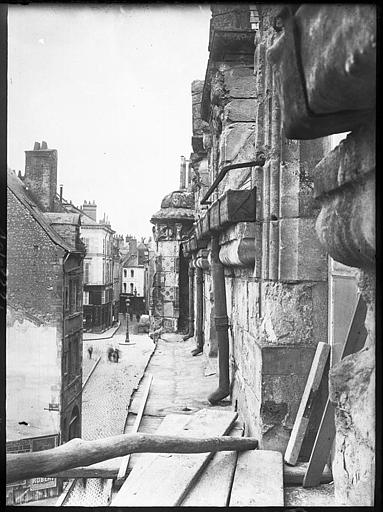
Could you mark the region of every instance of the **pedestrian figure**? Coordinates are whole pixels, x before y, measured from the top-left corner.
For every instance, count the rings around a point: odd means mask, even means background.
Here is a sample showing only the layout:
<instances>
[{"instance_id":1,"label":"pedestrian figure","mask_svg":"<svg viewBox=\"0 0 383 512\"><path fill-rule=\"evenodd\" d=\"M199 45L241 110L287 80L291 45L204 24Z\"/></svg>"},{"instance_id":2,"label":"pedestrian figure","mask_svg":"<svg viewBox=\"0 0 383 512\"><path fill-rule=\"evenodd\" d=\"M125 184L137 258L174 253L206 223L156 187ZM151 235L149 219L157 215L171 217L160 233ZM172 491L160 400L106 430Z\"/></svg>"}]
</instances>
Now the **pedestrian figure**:
<instances>
[{"instance_id":1,"label":"pedestrian figure","mask_svg":"<svg viewBox=\"0 0 383 512\"><path fill-rule=\"evenodd\" d=\"M93 347L91 346L89 346L87 350L88 350L89 358L90 359L92 359Z\"/></svg>"},{"instance_id":2,"label":"pedestrian figure","mask_svg":"<svg viewBox=\"0 0 383 512\"><path fill-rule=\"evenodd\" d=\"M113 357L113 353L114 351L112 347L108 347L107 354L109 362L110 361L114 360L112 359Z\"/></svg>"},{"instance_id":3,"label":"pedestrian figure","mask_svg":"<svg viewBox=\"0 0 383 512\"><path fill-rule=\"evenodd\" d=\"M140 320L140 314L136 314L136 321L139 322Z\"/></svg>"},{"instance_id":4,"label":"pedestrian figure","mask_svg":"<svg viewBox=\"0 0 383 512\"><path fill-rule=\"evenodd\" d=\"M114 350L115 362L118 363L119 361L120 354L118 353L120 352L118 348L115 348Z\"/></svg>"}]
</instances>

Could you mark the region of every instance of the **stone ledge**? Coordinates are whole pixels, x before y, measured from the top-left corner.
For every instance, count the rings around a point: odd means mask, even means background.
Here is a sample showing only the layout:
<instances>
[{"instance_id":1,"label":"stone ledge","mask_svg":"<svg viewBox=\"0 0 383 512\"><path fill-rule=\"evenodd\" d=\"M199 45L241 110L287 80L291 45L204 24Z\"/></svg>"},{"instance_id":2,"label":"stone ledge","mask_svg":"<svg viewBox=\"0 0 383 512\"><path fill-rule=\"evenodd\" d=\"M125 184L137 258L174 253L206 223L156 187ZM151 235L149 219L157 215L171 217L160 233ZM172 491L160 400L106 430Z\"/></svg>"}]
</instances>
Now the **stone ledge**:
<instances>
[{"instance_id":1,"label":"stone ledge","mask_svg":"<svg viewBox=\"0 0 383 512\"><path fill-rule=\"evenodd\" d=\"M358 131L353 132L332 151L317 164L313 173L314 181L314 197L317 198L324 194L331 192L348 183L358 180L368 173L375 170L376 163L375 156L375 124L361 127Z\"/></svg>"}]
</instances>

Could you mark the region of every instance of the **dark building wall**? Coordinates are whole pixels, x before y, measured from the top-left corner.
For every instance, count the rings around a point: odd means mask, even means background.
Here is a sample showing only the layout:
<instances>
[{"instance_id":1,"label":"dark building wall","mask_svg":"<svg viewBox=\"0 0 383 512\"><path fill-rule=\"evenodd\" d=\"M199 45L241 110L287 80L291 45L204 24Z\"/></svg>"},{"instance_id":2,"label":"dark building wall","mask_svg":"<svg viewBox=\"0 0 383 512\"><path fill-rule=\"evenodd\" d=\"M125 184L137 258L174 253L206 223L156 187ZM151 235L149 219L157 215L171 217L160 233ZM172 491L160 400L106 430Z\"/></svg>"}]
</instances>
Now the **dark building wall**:
<instances>
[{"instance_id":1,"label":"dark building wall","mask_svg":"<svg viewBox=\"0 0 383 512\"><path fill-rule=\"evenodd\" d=\"M34 315L45 323L53 323L62 320L63 274L62 260L66 251L55 245L44 230L21 204L14 194L8 190L7 198L8 202L7 233L8 238L7 253L7 297L11 304Z\"/></svg>"},{"instance_id":2,"label":"dark building wall","mask_svg":"<svg viewBox=\"0 0 383 512\"><path fill-rule=\"evenodd\" d=\"M81 415L82 317L82 254L71 255L64 264L66 252L52 241L46 232L8 188L7 198L8 202L7 229L7 302L23 314L29 314L40 321L43 326L50 325L56 327L56 344L61 372L61 423L69 422L74 403L78 407ZM67 435L62 431L64 441Z\"/></svg>"},{"instance_id":3,"label":"dark building wall","mask_svg":"<svg viewBox=\"0 0 383 512\"><path fill-rule=\"evenodd\" d=\"M54 207L54 202L57 186L57 151L53 149L35 149L37 150L26 151L26 161L24 181L34 199L42 211L53 211Z\"/></svg>"}]
</instances>

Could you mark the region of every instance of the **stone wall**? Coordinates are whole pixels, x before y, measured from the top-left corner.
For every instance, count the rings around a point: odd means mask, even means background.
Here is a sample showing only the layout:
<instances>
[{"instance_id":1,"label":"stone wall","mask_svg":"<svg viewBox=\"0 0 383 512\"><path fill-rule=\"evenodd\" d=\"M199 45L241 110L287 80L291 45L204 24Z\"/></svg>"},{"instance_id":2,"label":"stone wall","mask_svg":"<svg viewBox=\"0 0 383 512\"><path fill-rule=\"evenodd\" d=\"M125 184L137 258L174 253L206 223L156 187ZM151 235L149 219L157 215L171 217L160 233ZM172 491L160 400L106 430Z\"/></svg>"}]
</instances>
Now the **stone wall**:
<instances>
[{"instance_id":1,"label":"stone wall","mask_svg":"<svg viewBox=\"0 0 383 512\"><path fill-rule=\"evenodd\" d=\"M313 187L312 170L327 150L327 142L321 139L301 142L287 140L282 130L278 97L271 65L266 58L266 51L276 36L271 24L278 7L261 7L259 30L249 35L245 26L241 37L236 33L231 40L221 35L223 42L212 32L209 64L211 81L205 81L204 103L205 120L209 122L211 146L207 148L211 183L224 166L254 161L261 152L264 156L264 165L229 170L210 199L214 200L229 189L249 190L256 186L256 217L252 223L238 223L220 233L220 259L226 266L226 285L231 353L232 398L245 421L250 435L258 437L262 448L284 451L290 435L317 343L327 340L327 257L316 236L314 222L319 209L312 196ZM210 311L205 320L205 333L211 329L211 308L205 291L205 310ZM212 343L206 342L205 354L210 355ZM205 273L205 290L210 281ZM225 51L220 49L220 44L225 44Z\"/></svg>"},{"instance_id":2,"label":"stone wall","mask_svg":"<svg viewBox=\"0 0 383 512\"><path fill-rule=\"evenodd\" d=\"M315 139L319 136L345 132L352 132L313 169L314 183L314 195L321 209L316 222L316 230L323 247L336 261L360 269L359 288L367 307L365 325L368 335L363 349L346 357L335 364L331 370L329 382L329 397L335 408L336 446L333 463L333 472L336 497L339 504L347 505L370 506L374 504L375 458L375 207L375 115L376 93L376 7L372 5L337 5L317 4L283 8L276 16L274 26L278 35L269 55L278 84L278 92L282 109L283 127L291 139ZM301 65L300 70L296 64L299 53ZM294 38L298 31L301 37Z\"/></svg>"}]
</instances>

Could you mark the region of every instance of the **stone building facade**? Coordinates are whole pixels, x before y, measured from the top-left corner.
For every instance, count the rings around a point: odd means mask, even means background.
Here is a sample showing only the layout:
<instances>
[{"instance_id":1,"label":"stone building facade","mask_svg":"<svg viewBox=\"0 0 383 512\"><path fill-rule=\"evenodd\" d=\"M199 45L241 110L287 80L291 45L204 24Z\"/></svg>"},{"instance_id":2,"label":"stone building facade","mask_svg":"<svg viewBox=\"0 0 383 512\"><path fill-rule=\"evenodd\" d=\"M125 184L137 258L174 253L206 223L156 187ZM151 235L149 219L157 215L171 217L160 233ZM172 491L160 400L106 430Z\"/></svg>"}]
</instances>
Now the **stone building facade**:
<instances>
[{"instance_id":1,"label":"stone building facade","mask_svg":"<svg viewBox=\"0 0 383 512\"><path fill-rule=\"evenodd\" d=\"M213 4L211 18L208 62L205 80L192 83L193 125L190 190L194 195L195 222L180 250L195 270L192 288L194 333L197 345L212 362L217 361L221 387L208 398L213 403L229 395L251 434L259 439L261 448L285 451L318 342L332 345L331 368L319 394L300 455L302 461L309 458L328 391L331 402L335 407L336 443L331 455L337 502L345 505L370 505L373 500L374 466L374 280L374 203L375 9L370 6L298 6ZM358 295L358 285L367 306L366 328L369 334L364 349L341 360L340 354ZM176 257L179 241L170 248L158 244L158 259ZM351 132L335 149L332 134ZM157 317L165 303L158 292ZM220 363L224 353L228 361L226 370ZM161 291L163 270L156 287ZM181 279L175 266L173 280Z\"/></svg>"},{"instance_id":2,"label":"stone building facade","mask_svg":"<svg viewBox=\"0 0 383 512\"><path fill-rule=\"evenodd\" d=\"M30 152L27 152L26 174L23 182L10 171L7 182L7 296L6 342L7 416L7 452L36 451L53 447L72 438L81 436L82 358L82 302L83 248L80 239L80 216L72 214L45 212L40 208L48 208L54 203L53 188L32 188L35 201L29 191L32 183L31 174L38 180L39 160L39 149L33 152L33 173L30 166ZM55 495L59 492L58 481L54 478L47 478L37 482L33 479L7 487L7 504L16 504ZM49 174L55 174L55 158L50 158L55 151L44 148L42 158L53 163ZM42 165L44 174L48 170Z\"/></svg>"},{"instance_id":3,"label":"stone building facade","mask_svg":"<svg viewBox=\"0 0 383 512\"><path fill-rule=\"evenodd\" d=\"M190 188L191 184L187 184L187 170L185 158L181 156L180 175L180 188L164 197L161 203L161 209L152 216L151 221L153 225L153 235L156 246L155 263L150 308L153 329L161 327L170 332L179 331L186 332L188 325L189 300L188 293L188 264L183 254L181 243L186 238L194 220L194 195Z\"/></svg>"},{"instance_id":4,"label":"stone building facade","mask_svg":"<svg viewBox=\"0 0 383 512\"><path fill-rule=\"evenodd\" d=\"M102 332L111 326L114 320L119 320L114 315L114 268L113 260L115 253L114 247L115 243L113 235L115 234L110 225L105 219L97 221L97 206L89 203L85 201L82 207L82 222L81 235L86 247L86 254L84 262L84 328L94 332Z\"/></svg>"}]
</instances>

